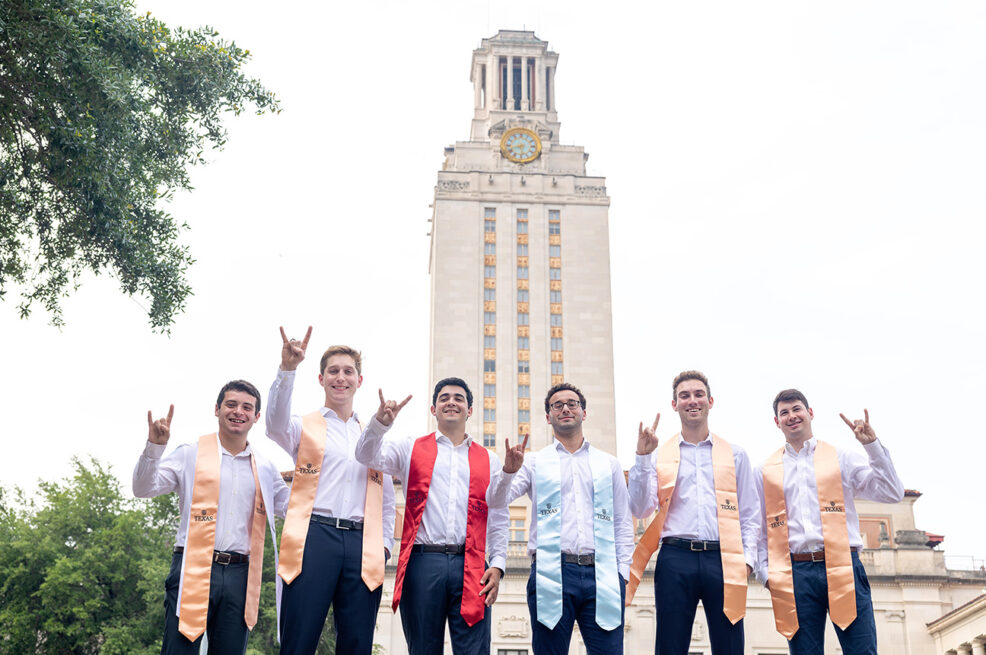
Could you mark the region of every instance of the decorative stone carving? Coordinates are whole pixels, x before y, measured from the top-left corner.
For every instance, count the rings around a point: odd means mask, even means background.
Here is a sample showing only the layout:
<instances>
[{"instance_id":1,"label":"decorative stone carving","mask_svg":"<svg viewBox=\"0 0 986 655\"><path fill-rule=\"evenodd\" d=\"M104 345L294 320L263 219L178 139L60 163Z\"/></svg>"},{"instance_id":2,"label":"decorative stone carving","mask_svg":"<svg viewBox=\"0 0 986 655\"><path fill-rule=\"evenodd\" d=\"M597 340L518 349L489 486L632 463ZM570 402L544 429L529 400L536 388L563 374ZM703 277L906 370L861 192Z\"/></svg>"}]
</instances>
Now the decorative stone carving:
<instances>
[{"instance_id":1,"label":"decorative stone carving","mask_svg":"<svg viewBox=\"0 0 986 655\"><path fill-rule=\"evenodd\" d=\"M508 638L512 637L525 639L530 636L529 622L527 617L519 617L513 615L500 619L497 626L497 631L500 638Z\"/></svg>"},{"instance_id":2,"label":"decorative stone carving","mask_svg":"<svg viewBox=\"0 0 986 655\"><path fill-rule=\"evenodd\" d=\"M583 196L597 197L606 195L606 186L582 186L576 185L575 188L576 195Z\"/></svg>"},{"instance_id":3,"label":"decorative stone carving","mask_svg":"<svg viewBox=\"0 0 986 655\"><path fill-rule=\"evenodd\" d=\"M447 180L439 180L437 186L437 191L464 191L469 189L470 185L469 181Z\"/></svg>"},{"instance_id":4,"label":"decorative stone carving","mask_svg":"<svg viewBox=\"0 0 986 655\"><path fill-rule=\"evenodd\" d=\"M928 539L925 532L918 530L898 530L895 534L895 540L898 548L905 549L919 549L928 548L927 543Z\"/></svg>"},{"instance_id":5,"label":"decorative stone carving","mask_svg":"<svg viewBox=\"0 0 986 655\"><path fill-rule=\"evenodd\" d=\"M692 642L705 641L707 636L707 629L704 623L700 622L695 622L692 629L691 638Z\"/></svg>"}]
</instances>

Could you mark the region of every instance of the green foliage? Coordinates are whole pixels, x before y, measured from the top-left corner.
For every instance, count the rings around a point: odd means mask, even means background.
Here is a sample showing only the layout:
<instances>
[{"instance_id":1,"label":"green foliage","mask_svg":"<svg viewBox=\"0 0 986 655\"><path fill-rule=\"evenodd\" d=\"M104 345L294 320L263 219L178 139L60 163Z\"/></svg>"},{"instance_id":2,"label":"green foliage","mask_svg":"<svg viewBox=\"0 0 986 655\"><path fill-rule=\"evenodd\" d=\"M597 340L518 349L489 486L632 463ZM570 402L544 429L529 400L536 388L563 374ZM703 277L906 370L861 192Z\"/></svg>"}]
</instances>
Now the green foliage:
<instances>
[{"instance_id":1,"label":"green foliage","mask_svg":"<svg viewBox=\"0 0 986 655\"><path fill-rule=\"evenodd\" d=\"M126 294L150 298L149 320L154 329L167 329L191 292L184 274L192 260L186 247L177 242L182 226L157 206L177 189L190 189L187 167L201 162L206 147L219 148L225 143L224 113L238 114L251 104L258 114L278 110L277 99L256 80L245 77L240 71L250 52L222 39L210 28L194 30L171 28L151 16L135 16L132 0L3 0L0 4L0 299L13 287L21 290L20 314L27 316L36 302L44 307L55 324L61 324L60 300L79 285L84 272L113 274Z\"/></svg>"},{"instance_id":2,"label":"green foliage","mask_svg":"<svg viewBox=\"0 0 986 655\"><path fill-rule=\"evenodd\" d=\"M118 480L100 463L74 460L75 475L64 482L41 482L38 499L30 498L20 490L4 491L0 499L0 630L0 654L49 653L152 653L156 641L158 650L163 622L163 580L167 573L177 518L177 504L171 495L147 501L124 498Z\"/></svg>"},{"instance_id":3,"label":"green foliage","mask_svg":"<svg viewBox=\"0 0 986 655\"><path fill-rule=\"evenodd\" d=\"M147 500L131 498L108 468L93 459L87 462L74 459L74 475L60 482L40 482L37 497L29 496L19 489L0 489L0 655L93 655L155 655L160 652L164 621L164 581L168 573L179 516L178 497L174 493ZM275 579L273 548L268 537L265 549L263 579L258 621L249 639L248 655L275 655L278 651L276 636ZM334 655L335 638L331 611L316 654Z\"/></svg>"}]
</instances>

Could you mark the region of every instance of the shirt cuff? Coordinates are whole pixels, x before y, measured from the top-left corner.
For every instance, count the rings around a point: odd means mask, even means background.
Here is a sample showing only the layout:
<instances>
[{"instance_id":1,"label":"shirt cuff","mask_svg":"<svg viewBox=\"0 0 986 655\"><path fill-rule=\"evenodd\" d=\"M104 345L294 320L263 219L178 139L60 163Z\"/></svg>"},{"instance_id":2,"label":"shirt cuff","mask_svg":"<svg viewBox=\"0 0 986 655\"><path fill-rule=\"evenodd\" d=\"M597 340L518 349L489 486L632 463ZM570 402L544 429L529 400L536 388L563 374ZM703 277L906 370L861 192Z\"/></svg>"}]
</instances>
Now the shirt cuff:
<instances>
[{"instance_id":1,"label":"shirt cuff","mask_svg":"<svg viewBox=\"0 0 986 655\"><path fill-rule=\"evenodd\" d=\"M880 443L879 438L868 444L864 444L863 447L867 454L871 460L886 457L888 453L885 447Z\"/></svg>"},{"instance_id":2,"label":"shirt cuff","mask_svg":"<svg viewBox=\"0 0 986 655\"><path fill-rule=\"evenodd\" d=\"M143 454L143 456L149 459L156 460L161 459L166 448L166 444L157 444L147 441Z\"/></svg>"},{"instance_id":3,"label":"shirt cuff","mask_svg":"<svg viewBox=\"0 0 986 655\"><path fill-rule=\"evenodd\" d=\"M505 565L506 559L504 555L499 555L491 558L489 564L489 568L497 568L505 572Z\"/></svg>"},{"instance_id":4,"label":"shirt cuff","mask_svg":"<svg viewBox=\"0 0 986 655\"><path fill-rule=\"evenodd\" d=\"M649 466L652 461L652 457L653 453L649 453L644 455L638 454L635 453L635 465L644 466Z\"/></svg>"},{"instance_id":5,"label":"shirt cuff","mask_svg":"<svg viewBox=\"0 0 986 655\"><path fill-rule=\"evenodd\" d=\"M620 565L619 564L618 569L619 574L623 577L624 581L629 581L630 564Z\"/></svg>"},{"instance_id":6,"label":"shirt cuff","mask_svg":"<svg viewBox=\"0 0 986 655\"><path fill-rule=\"evenodd\" d=\"M366 430L371 436L381 437L389 431L392 426L385 425L377 419L375 414L371 419Z\"/></svg>"},{"instance_id":7,"label":"shirt cuff","mask_svg":"<svg viewBox=\"0 0 986 655\"><path fill-rule=\"evenodd\" d=\"M278 366L276 379L281 380L286 380L288 379L293 380L296 374L296 370L284 370L279 367Z\"/></svg>"}]
</instances>

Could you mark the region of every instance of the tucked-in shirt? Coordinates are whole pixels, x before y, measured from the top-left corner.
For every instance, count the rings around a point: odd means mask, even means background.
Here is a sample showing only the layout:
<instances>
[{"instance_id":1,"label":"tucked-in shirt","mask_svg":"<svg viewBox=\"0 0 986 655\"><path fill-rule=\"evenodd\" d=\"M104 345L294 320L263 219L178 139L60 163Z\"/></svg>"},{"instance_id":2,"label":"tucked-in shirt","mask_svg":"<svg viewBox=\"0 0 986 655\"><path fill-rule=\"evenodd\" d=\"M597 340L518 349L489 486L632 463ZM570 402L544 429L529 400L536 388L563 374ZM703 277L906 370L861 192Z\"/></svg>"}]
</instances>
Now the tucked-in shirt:
<instances>
[{"instance_id":1,"label":"tucked-in shirt","mask_svg":"<svg viewBox=\"0 0 986 655\"><path fill-rule=\"evenodd\" d=\"M798 452L789 443L785 443L782 459L784 467L784 488L789 546L792 553L807 553L824 549L824 542L813 455L818 441L812 436ZM866 455L837 448L843 493L849 542L850 547L863 548L854 498L890 503L900 502L904 495L904 489L886 448L877 440L863 446ZM759 551L758 577L762 582L767 579L766 511L761 511L762 532ZM762 465L755 469L756 486L762 506L764 500Z\"/></svg>"},{"instance_id":2,"label":"tucked-in shirt","mask_svg":"<svg viewBox=\"0 0 986 655\"><path fill-rule=\"evenodd\" d=\"M249 443L243 452L233 455L220 445L221 461L218 511L216 521L215 550L245 554L250 553L250 527L252 523L256 488L251 461L251 448ZM184 546L187 536L196 462L197 444L181 444L167 456L163 456L167 445L148 442L134 469L132 483L134 496L148 498L172 492L178 492L181 511L181 518L175 542L175 546ZM269 475L272 481L274 494L273 501L275 515L283 517L286 511L290 490L272 466L262 466L258 458L258 476Z\"/></svg>"},{"instance_id":3,"label":"tucked-in shirt","mask_svg":"<svg viewBox=\"0 0 986 655\"><path fill-rule=\"evenodd\" d=\"M474 439L468 435L457 447L442 432L436 432L437 454L429 487L427 500L415 539L416 544L442 545L447 544L465 544L470 478L468 451ZM389 429L373 416L356 447L355 458L370 467L400 478L406 488L409 477L411 455L416 437L391 439L383 437ZM509 512L506 507L488 509L486 542L490 566L505 570ZM498 455L489 451L490 481L502 467Z\"/></svg>"},{"instance_id":4,"label":"tucked-in shirt","mask_svg":"<svg viewBox=\"0 0 986 655\"><path fill-rule=\"evenodd\" d=\"M322 407L320 411L326 422L326 441L313 510L315 514L356 521L363 521L365 504L368 468L355 459L355 448L362 431L356 413L344 421L330 408ZM303 429L301 417L290 414L295 371L279 370L269 392L266 419L267 436L284 449L296 461ZM388 476L384 476L382 514L384 545L388 552L393 551L395 512L393 480Z\"/></svg>"},{"instance_id":5,"label":"tucked-in shirt","mask_svg":"<svg viewBox=\"0 0 986 655\"><path fill-rule=\"evenodd\" d=\"M561 551L577 555L594 553L593 492L593 477L590 464L589 443L585 439L576 453L569 453L562 443L554 438L553 443L558 452L560 461L561 521ZM532 503L532 517L527 552L532 556L536 554L538 541L537 518L536 457L530 455L516 473L508 474L499 469L489 488L487 498L490 507L504 507L526 493L530 498ZM629 567L634 547L633 525L629 509L626 483L619 460L607 453L602 453L608 460L612 471L613 507L616 558L619 572L626 580L629 576Z\"/></svg>"},{"instance_id":6,"label":"tucked-in shirt","mask_svg":"<svg viewBox=\"0 0 986 655\"><path fill-rule=\"evenodd\" d=\"M712 455L712 435L697 444L688 443L679 433L680 459L677 477L661 538L674 537L691 540L719 541L719 530ZM748 455L743 448L730 442L734 461L740 524L745 560L755 570L757 563L757 551L761 527L761 510ZM634 517L649 518L659 507L656 451L646 455L638 455L629 473L630 507Z\"/></svg>"}]
</instances>

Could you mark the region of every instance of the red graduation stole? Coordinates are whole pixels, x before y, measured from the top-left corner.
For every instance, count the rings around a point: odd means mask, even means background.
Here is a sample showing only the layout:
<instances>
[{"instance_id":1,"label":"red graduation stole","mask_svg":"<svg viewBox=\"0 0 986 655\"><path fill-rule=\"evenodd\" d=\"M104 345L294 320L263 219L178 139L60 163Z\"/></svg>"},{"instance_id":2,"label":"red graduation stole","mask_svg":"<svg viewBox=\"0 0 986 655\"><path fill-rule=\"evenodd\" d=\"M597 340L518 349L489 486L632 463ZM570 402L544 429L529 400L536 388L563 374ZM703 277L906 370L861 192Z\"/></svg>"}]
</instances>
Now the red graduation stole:
<instances>
[{"instance_id":1,"label":"red graduation stole","mask_svg":"<svg viewBox=\"0 0 986 655\"><path fill-rule=\"evenodd\" d=\"M484 617L485 609L484 598L478 594L482 588L480 581L485 569L485 559L488 508L486 501L486 492L490 481L489 456L487 449L473 442L469 447L468 456L470 472L462 597L460 613L470 628ZM405 572L427 500L431 480L438 452L435 432L416 440L412 448L408 478L405 493L405 508L392 608L396 611L400 602Z\"/></svg>"}]
</instances>

